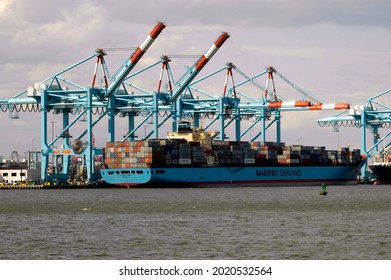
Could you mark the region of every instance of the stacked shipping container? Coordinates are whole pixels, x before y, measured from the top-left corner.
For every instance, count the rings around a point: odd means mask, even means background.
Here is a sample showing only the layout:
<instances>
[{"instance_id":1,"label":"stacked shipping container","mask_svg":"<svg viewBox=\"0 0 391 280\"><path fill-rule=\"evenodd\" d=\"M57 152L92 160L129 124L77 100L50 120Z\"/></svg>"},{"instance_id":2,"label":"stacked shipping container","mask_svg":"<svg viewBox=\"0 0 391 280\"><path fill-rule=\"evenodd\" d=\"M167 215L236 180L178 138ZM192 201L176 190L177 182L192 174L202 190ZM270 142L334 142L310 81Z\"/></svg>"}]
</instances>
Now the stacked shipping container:
<instances>
[{"instance_id":1,"label":"stacked shipping container","mask_svg":"<svg viewBox=\"0 0 391 280\"><path fill-rule=\"evenodd\" d=\"M257 142L213 141L212 145L212 149L206 149L197 142L188 142L183 139L164 139L160 140L155 140L116 142L109 142L106 144L105 157L105 162L108 168L127 168L158 167L199 166L206 165L206 156L211 155L215 157L215 163L222 166L255 165L263 166L272 165L307 165L354 164L361 160L360 150L356 150L350 151L349 148L341 148L337 150L326 150L325 147L306 146L298 145L287 146L283 143L267 142Z\"/></svg>"},{"instance_id":2,"label":"stacked shipping container","mask_svg":"<svg viewBox=\"0 0 391 280\"><path fill-rule=\"evenodd\" d=\"M106 165L110 168L120 168L143 167L150 167L153 165L164 165L164 149L159 140L151 140L147 141L137 141L115 142L107 142L106 147L105 155L106 155L105 161Z\"/></svg>"}]
</instances>

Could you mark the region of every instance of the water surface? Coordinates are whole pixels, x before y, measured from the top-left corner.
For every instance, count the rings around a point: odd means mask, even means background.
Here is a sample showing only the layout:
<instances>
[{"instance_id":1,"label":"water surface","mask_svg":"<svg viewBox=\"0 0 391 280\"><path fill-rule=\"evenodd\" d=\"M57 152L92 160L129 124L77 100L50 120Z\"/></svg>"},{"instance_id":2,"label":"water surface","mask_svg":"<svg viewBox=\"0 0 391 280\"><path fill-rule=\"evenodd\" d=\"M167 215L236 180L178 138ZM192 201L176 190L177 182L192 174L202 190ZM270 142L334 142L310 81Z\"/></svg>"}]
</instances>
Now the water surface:
<instances>
[{"instance_id":1,"label":"water surface","mask_svg":"<svg viewBox=\"0 0 391 280\"><path fill-rule=\"evenodd\" d=\"M229 188L139 189L26 190L0 190L0 259L213 259L391 259L391 238L389 232L391 225L391 186L358 185L354 186L327 186L328 196L319 196L320 187Z\"/></svg>"}]
</instances>

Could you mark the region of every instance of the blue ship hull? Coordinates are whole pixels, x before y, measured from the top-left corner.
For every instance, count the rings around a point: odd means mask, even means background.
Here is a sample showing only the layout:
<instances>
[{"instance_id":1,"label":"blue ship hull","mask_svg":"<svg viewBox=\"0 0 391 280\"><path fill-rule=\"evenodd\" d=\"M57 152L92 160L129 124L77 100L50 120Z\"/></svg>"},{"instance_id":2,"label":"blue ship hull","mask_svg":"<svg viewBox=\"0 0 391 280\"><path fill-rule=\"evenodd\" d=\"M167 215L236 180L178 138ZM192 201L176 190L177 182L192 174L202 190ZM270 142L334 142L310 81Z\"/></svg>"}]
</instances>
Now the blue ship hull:
<instances>
[{"instance_id":1,"label":"blue ship hull","mask_svg":"<svg viewBox=\"0 0 391 280\"><path fill-rule=\"evenodd\" d=\"M365 162L363 161L358 165L322 166L252 166L224 167L182 167L146 168L135 168L101 169L102 178L106 183L118 186L127 187L187 187L230 186L296 186L314 185L318 186L322 183L337 185L341 185L356 184L358 172Z\"/></svg>"}]
</instances>

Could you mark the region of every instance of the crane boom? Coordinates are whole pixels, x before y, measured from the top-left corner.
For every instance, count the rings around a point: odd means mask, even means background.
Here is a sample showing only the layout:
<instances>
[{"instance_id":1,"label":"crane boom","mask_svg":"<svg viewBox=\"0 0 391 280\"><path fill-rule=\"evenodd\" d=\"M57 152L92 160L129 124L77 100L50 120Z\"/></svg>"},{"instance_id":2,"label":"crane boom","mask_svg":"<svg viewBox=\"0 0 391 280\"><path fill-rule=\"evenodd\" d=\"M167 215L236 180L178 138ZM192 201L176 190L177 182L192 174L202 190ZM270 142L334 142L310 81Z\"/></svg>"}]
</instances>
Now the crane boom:
<instances>
[{"instance_id":1,"label":"crane boom","mask_svg":"<svg viewBox=\"0 0 391 280\"><path fill-rule=\"evenodd\" d=\"M164 28L166 27L164 23L158 22L154 29L150 33L146 39L135 51L130 58L126 63L123 68L115 78L108 88L105 97L107 98L114 94L114 92L118 89L120 85L129 73L134 67L148 49L152 44Z\"/></svg>"},{"instance_id":2,"label":"crane boom","mask_svg":"<svg viewBox=\"0 0 391 280\"><path fill-rule=\"evenodd\" d=\"M308 101L272 101L267 103L266 103L268 108L282 108L299 107L306 107L311 106L311 103Z\"/></svg>"},{"instance_id":3,"label":"crane boom","mask_svg":"<svg viewBox=\"0 0 391 280\"><path fill-rule=\"evenodd\" d=\"M265 102L267 103L261 102L251 102L245 103L243 102L239 104L239 107L243 109L265 108L272 109L294 108L308 108L312 104L308 101L273 101L269 102Z\"/></svg>"},{"instance_id":4,"label":"crane boom","mask_svg":"<svg viewBox=\"0 0 391 280\"><path fill-rule=\"evenodd\" d=\"M309 108L309 110L348 110L350 109L350 105L346 103L328 103L324 104L323 103L319 104L312 104Z\"/></svg>"},{"instance_id":5,"label":"crane boom","mask_svg":"<svg viewBox=\"0 0 391 280\"><path fill-rule=\"evenodd\" d=\"M205 54L203 54L192 68L188 71L187 76L184 81L179 85L173 93L171 99L171 101L176 101L180 95L187 87L191 82L208 62L229 37L230 37L228 33L224 32L223 32L215 42Z\"/></svg>"}]
</instances>

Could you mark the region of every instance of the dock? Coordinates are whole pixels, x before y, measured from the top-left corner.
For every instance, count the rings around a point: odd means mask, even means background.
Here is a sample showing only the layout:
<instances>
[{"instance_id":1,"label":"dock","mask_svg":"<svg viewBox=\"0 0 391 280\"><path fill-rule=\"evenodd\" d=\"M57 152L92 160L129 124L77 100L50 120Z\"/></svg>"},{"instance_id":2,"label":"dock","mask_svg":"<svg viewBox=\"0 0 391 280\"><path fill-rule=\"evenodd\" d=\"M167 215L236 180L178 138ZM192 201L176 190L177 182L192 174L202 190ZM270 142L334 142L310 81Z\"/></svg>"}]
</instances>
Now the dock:
<instances>
[{"instance_id":1,"label":"dock","mask_svg":"<svg viewBox=\"0 0 391 280\"><path fill-rule=\"evenodd\" d=\"M28 184L22 183L8 184L0 183L0 190L28 190L49 189L83 189L100 188L104 188L109 186L105 184L100 182L95 182L93 183L87 183L67 184L57 185L48 183L42 184Z\"/></svg>"},{"instance_id":2,"label":"dock","mask_svg":"<svg viewBox=\"0 0 391 280\"><path fill-rule=\"evenodd\" d=\"M0 184L0 189L4 189L8 190L13 189L42 189L47 188L49 187L44 185L38 184L40 185L21 184Z\"/></svg>"}]
</instances>

